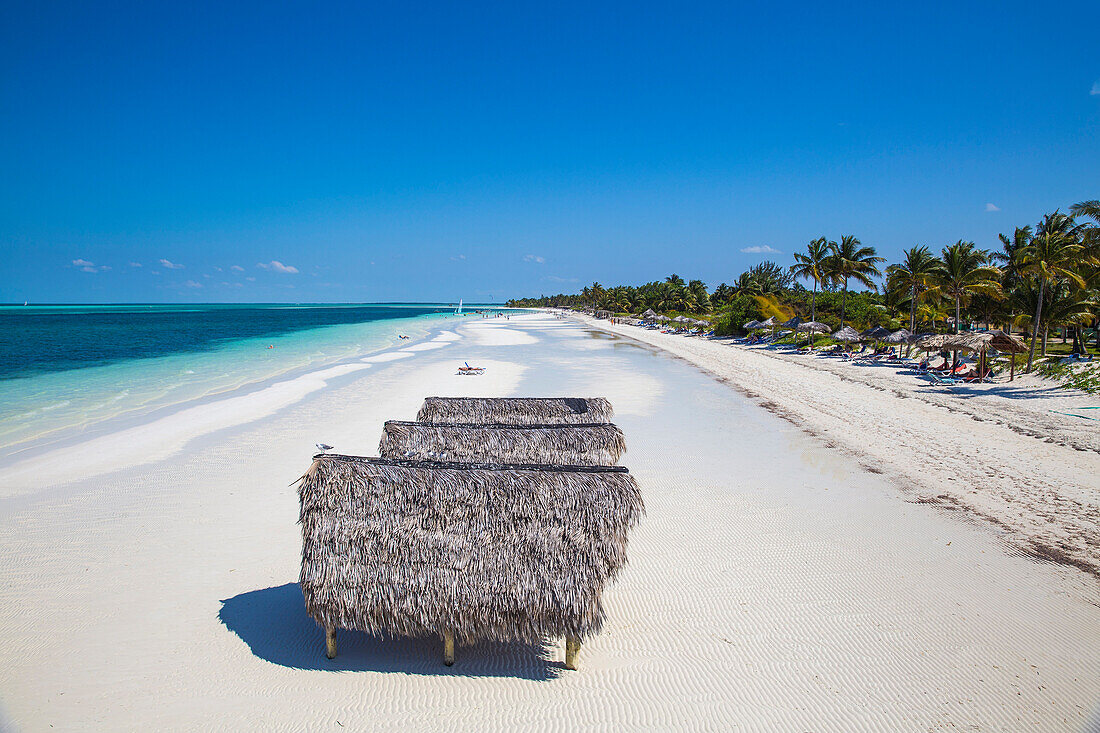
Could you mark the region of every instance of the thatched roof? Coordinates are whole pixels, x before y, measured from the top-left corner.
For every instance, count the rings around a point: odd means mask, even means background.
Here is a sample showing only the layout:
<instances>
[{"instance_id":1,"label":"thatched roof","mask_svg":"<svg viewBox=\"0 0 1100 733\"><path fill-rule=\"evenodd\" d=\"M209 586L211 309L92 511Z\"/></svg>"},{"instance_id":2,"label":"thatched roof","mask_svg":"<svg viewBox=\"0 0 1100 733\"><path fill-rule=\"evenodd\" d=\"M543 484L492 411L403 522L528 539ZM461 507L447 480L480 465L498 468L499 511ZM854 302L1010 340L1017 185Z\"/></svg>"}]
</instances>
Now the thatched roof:
<instances>
[{"instance_id":1,"label":"thatched roof","mask_svg":"<svg viewBox=\"0 0 1100 733\"><path fill-rule=\"evenodd\" d=\"M949 342L957 334L930 334L920 338L917 342L917 346L923 350L928 351L936 351L944 349Z\"/></svg>"},{"instance_id":2,"label":"thatched roof","mask_svg":"<svg viewBox=\"0 0 1100 733\"><path fill-rule=\"evenodd\" d=\"M760 322L760 326L768 328L778 325L778 323L775 317L770 317L764 321Z\"/></svg>"},{"instance_id":3,"label":"thatched roof","mask_svg":"<svg viewBox=\"0 0 1100 733\"><path fill-rule=\"evenodd\" d=\"M872 340L882 341L891 335L891 332L887 329L881 326L875 326L862 332L862 336L867 339Z\"/></svg>"},{"instance_id":4,"label":"thatched roof","mask_svg":"<svg viewBox=\"0 0 1100 733\"><path fill-rule=\"evenodd\" d=\"M795 316L790 319L782 324L782 327L786 328L795 329L803 322L801 318L797 316Z\"/></svg>"},{"instance_id":5,"label":"thatched roof","mask_svg":"<svg viewBox=\"0 0 1100 733\"><path fill-rule=\"evenodd\" d=\"M796 328L796 331L804 333L830 333L831 329L827 324L820 322L810 321L799 324Z\"/></svg>"},{"instance_id":6,"label":"thatched roof","mask_svg":"<svg viewBox=\"0 0 1100 733\"><path fill-rule=\"evenodd\" d=\"M616 425L608 423L589 424L512 425L440 424L398 421L387 421L384 426L379 455L385 458L463 462L480 462L529 463L563 465L615 465L626 448L623 433Z\"/></svg>"},{"instance_id":7,"label":"thatched roof","mask_svg":"<svg viewBox=\"0 0 1100 733\"><path fill-rule=\"evenodd\" d=\"M647 310L640 314L639 318L640 317L644 319L652 319L657 317L657 313L651 309L647 309Z\"/></svg>"},{"instance_id":8,"label":"thatched roof","mask_svg":"<svg viewBox=\"0 0 1100 733\"><path fill-rule=\"evenodd\" d=\"M747 330L746 331L758 329L762 327L761 323L757 320L754 319L747 322L742 326L743 330Z\"/></svg>"},{"instance_id":9,"label":"thatched roof","mask_svg":"<svg viewBox=\"0 0 1100 733\"><path fill-rule=\"evenodd\" d=\"M546 637L585 637L599 630L603 620L602 590L625 563L627 534L645 510L634 478L622 467L578 467L439 463L318 455L299 485L303 547L300 581L307 612L325 628L355 629L378 635L438 636L449 630L459 642L470 643L480 639L537 642Z\"/></svg>"},{"instance_id":10,"label":"thatched roof","mask_svg":"<svg viewBox=\"0 0 1100 733\"><path fill-rule=\"evenodd\" d=\"M671 321L681 323L692 323L693 320L684 316L680 315L673 318Z\"/></svg>"},{"instance_id":11,"label":"thatched roof","mask_svg":"<svg viewBox=\"0 0 1100 733\"><path fill-rule=\"evenodd\" d=\"M576 423L609 423L613 415L613 410L606 398L479 398L427 397L417 416L417 421L433 423L464 423L520 425Z\"/></svg>"},{"instance_id":12,"label":"thatched roof","mask_svg":"<svg viewBox=\"0 0 1100 733\"><path fill-rule=\"evenodd\" d=\"M655 320L662 322L667 322L673 320L667 316L663 315L659 315L655 317Z\"/></svg>"},{"instance_id":13,"label":"thatched roof","mask_svg":"<svg viewBox=\"0 0 1100 733\"><path fill-rule=\"evenodd\" d=\"M852 342L856 342L862 340L862 338L858 332L853 328L849 326L845 326L832 334L832 338L839 341Z\"/></svg>"},{"instance_id":14,"label":"thatched roof","mask_svg":"<svg viewBox=\"0 0 1100 733\"><path fill-rule=\"evenodd\" d=\"M902 328L881 339L887 343L896 343L898 344L907 342L911 339L912 335L908 329Z\"/></svg>"},{"instance_id":15,"label":"thatched roof","mask_svg":"<svg viewBox=\"0 0 1100 733\"><path fill-rule=\"evenodd\" d=\"M957 334L947 341L945 348L964 350L976 352L991 349L1008 353L1023 353L1028 350L1023 341L1002 331L974 332Z\"/></svg>"}]
</instances>

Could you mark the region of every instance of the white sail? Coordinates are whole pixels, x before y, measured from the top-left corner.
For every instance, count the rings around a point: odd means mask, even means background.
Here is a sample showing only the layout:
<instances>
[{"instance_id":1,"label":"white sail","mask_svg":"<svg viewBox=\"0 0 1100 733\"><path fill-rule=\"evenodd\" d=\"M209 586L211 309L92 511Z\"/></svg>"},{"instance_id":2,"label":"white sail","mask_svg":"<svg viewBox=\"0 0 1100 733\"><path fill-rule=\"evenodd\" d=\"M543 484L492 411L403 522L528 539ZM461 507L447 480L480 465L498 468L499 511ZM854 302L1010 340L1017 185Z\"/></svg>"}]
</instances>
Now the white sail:
<instances>
[{"instance_id":1,"label":"white sail","mask_svg":"<svg viewBox=\"0 0 1100 733\"><path fill-rule=\"evenodd\" d=\"M462 312L462 307L463 301L464 300L460 299L460 302L456 311L456 314L461 314Z\"/></svg>"}]
</instances>

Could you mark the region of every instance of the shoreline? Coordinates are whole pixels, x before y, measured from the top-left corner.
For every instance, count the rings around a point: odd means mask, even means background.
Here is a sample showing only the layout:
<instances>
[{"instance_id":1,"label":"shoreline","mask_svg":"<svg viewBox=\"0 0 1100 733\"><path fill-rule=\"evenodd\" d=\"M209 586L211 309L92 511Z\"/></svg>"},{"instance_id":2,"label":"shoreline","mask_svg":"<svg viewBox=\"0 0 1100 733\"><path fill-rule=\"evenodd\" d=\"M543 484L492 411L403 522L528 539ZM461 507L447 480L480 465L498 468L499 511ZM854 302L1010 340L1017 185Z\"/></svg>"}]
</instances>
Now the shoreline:
<instances>
[{"instance_id":1,"label":"shoreline","mask_svg":"<svg viewBox=\"0 0 1100 733\"><path fill-rule=\"evenodd\" d=\"M1014 400L1005 383L983 385L964 396L942 391L884 364L863 366L817 356L795 355L761 346L746 346L727 340L686 337L570 314L578 322L658 348L701 369L807 433L855 458L868 471L885 475L915 502L965 511L969 517L995 527L1014 548L1037 559L1071 566L1100 579L1100 430L1052 418L1047 403L1070 407L1100 399L1035 386L1038 378L1017 378L1011 389L1022 398Z\"/></svg>"}]
</instances>

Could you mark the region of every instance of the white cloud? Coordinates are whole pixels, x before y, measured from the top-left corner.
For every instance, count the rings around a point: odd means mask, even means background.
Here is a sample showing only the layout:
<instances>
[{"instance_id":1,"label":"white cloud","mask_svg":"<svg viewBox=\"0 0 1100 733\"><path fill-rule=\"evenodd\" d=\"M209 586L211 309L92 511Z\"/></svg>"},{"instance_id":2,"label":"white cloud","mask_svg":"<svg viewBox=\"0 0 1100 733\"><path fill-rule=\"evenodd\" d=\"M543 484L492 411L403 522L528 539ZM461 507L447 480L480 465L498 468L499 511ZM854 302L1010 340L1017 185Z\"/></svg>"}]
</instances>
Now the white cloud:
<instances>
[{"instance_id":1,"label":"white cloud","mask_svg":"<svg viewBox=\"0 0 1100 733\"><path fill-rule=\"evenodd\" d=\"M246 280L251 282L255 282L257 278L250 276L245 278L247 279Z\"/></svg>"},{"instance_id":2,"label":"white cloud","mask_svg":"<svg viewBox=\"0 0 1100 733\"><path fill-rule=\"evenodd\" d=\"M212 277L213 276L207 273L204 273L203 276L206 279L211 279Z\"/></svg>"},{"instance_id":3,"label":"white cloud","mask_svg":"<svg viewBox=\"0 0 1100 733\"><path fill-rule=\"evenodd\" d=\"M524 256L523 261L528 262L534 262L540 264L545 263L545 258L541 256L533 254L528 254Z\"/></svg>"},{"instance_id":4,"label":"white cloud","mask_svg":"<svg viewBox=\"0 0 1100 733\"><path fill-rule=\"evenodd\" d=\"M552 282L559 283L574 283L579 282L579 278L569 278L561 277L553 275L548 275L545 279Z\"/></svg>"},{"instance_id":5,"label":"white cloud","mask_svg":"<svg viewBox=\"0 0 1100 733\"><path fill-rule=\"evenodd\" d=\"M999 212L1001 209L993 203L986 203L984 208L985 212Z\"/></svg>"},{"instance_id":6,"label":"white cloud","mask_svg":"<svg viewBox=\"0 0 1100 733\"><path fill-rule=\"evenodd\" d=\"M130 267L139 268L143 267L142 263L130 261L129 264Z\"/></svg>"},{"instance_id":7,"label":"white cloud","mask_svg":"<svg viewBox=\"0 0 1100 733\"><path fill-rule=\"evenodd\" d=\"M111 270L111 267L106 265L96 266L93 262L80 258L72 260L73 266L77 267L82 271L88 273L94 273L107 271Z\"/></svg>"},{"instance_id":8,"label":"white cloud","mask_svg":"<svg viewBox=\"0 0 1100 733\"><path fill-rule=\"evenodd\" d=\"M461 261L466 260L466 256L464 254L460 254L458 255L452 256L449 258L453 261Z\"/></svg>"},{"instance_id":9,"label":"white cloud","mask_svg":"<svg viewBox=\"0 0 1100 733\"><path fill-rule=\"evenodd\" d=\"M1091 96L1095 96L1100 95L1100 80L1096 80L1091 88L1090 93Z\"/></svg>"},{"instance_id":10,"label":"white cloud","mask_svg":"<svg viewBox=\"0 0 1100 733\"><path fill-rule=\"evenodd\" d=\"M167 269L183 269L185 266L181 264L174 263L166 259L160 259L159 261L162 266Z\"/></svg>"},{"instance_id":11,"label":"white cloud","mask_svg":"<svg viewBox=\"0 0 1100 733\"><path fill-rule=\"evenodd\" d=\"M781 252L767 245L761 245L759 246L753 246L742 248L741 247L740 252L744 253L757 254L766 253L781 254Z\"/></svg>"},{"instance_id":12,"label":"white cloud","mask_svg":"<svg viewBox=\"0 0 1100 733\"><path fill-rule=\"evenodd\" d=\"M244 268L238 265L231 265L230 269L237 272L243 272Z\"/></svg>"},{"instance_id":13,"label":"white cloud","mask_svg":"<svg viewBox=\"0 0 1100 733\"><path fill-rule=\"evenodd\" d=\"M284 264L277 260L273 260L268 263L257 263L257 266L263 269L285 274L296 274L300 271L296 267Z\"/></svg>"},{"instance_id":14,"label":"white cloud","mask_svg":"<svg viewBox=\"0 0 1100 733\"><path fill-rule=\"evenodd\" d=\"M193 280L189 280L184 283L184 287L193 288L202 288L203 286L202 284Z\"/></svg>"}]
</instances>

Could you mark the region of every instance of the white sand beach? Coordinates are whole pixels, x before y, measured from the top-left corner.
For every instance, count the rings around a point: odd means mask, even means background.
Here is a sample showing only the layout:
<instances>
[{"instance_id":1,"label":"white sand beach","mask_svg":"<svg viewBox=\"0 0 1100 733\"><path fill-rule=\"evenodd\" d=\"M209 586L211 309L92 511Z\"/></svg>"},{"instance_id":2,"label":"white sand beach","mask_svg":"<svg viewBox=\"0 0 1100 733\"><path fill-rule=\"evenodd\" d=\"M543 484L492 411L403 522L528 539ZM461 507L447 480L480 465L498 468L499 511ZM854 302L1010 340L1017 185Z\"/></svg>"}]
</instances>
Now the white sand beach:
<instances>
[{"instance_id":1,"label":"white sand beach","mask_svg":"<svg viewBox=\"0 0 1100 733\"><path fill-rule=\"evenodd\" d=\"M508 320L449 320L421 341L242 394L195 404L139 425L0 465L0 728L7 730L392 730L637 729L828 731L1075 731L1100 729L1100 584L1097 580L1097 439L1095 430L1042 412L1073 397L947 396L897 375L707 342L532 313ZM326 660L323 633L305 612L297 582L301 547L296 482L322 440L345 454L375 455L385 419L413 419L423 397L428 396L604 396L611 400L629 448L622 461L638 479L648 512L630 538L628 566L605 594L608 619L601 634L584 642L578 672L563 669L563 643L460 646L454 667L442 666L438 640L383 639L342 631L338 658ZM457 376L463 361L487 367L482 377Z\"/></svg>"},{"instance_id":2,"label":"white sand beach","mask_svg":"<svg viewBox=\"0 0 1100 733\"><path fill-rule=\"evenodd\" d=\"M716 375L770 410L858 460L868 470L887 475L919 501L963 509L999 528L1017 548L1045 558L1072 564L1100 576L1100 424L1082 408L1100 403L1098 397L1062 388L1031 374L985 384L963 384L947 390L905 368L888 363L846 361L766 346L747 346L728 340L687 337L586 318L588 324L657 346Z\"/></svg>"}]
</instances>

